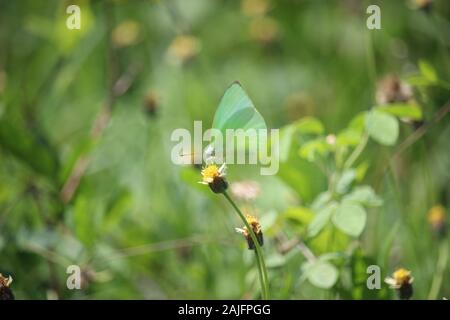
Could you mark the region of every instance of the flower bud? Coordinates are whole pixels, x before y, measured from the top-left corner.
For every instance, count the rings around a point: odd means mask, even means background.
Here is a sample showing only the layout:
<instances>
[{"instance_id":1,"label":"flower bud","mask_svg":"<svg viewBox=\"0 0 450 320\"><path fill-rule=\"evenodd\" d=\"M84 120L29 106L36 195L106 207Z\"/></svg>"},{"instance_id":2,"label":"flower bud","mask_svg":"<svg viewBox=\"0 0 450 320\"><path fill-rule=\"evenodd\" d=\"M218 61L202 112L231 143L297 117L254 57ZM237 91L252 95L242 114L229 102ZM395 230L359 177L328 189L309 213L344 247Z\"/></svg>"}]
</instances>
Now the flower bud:
<instances>
[{"instance_id":1,"label":"flower bud","mask_svg":"<svg viewBox=\"0 0 450 320\"><path fill-rule=\"evenodd\" d=\"M209 164L201 171L202 179L200 183L208 185L214 193L224 193L228 187L228 183L225 178L226 172L225 174L226 167L224 163L220 168L215 164Z\"/></svg>"},{"instance_id":2,"label":"flower bud","mask_svg":"<svg viewBox=\"0 0 450 320\"><path fill-rule=\"evenodd\" d=\"M8 278L4 277L0 272L0 301L3 300L13 300L15 299L13 294L10 288L10 284L12 283L12 279L10 275Z\"/></svg>"},{"instance_id":3,"label":"flower bud","mask_svg":"<svg viewBox=\"0 0 450 320\"><path fill-rule=\"evenodd\" d=\"M257 239L259 246L263 246L264 242L263 235L261 228L261 226L258 221L254 216L246 214L246 219L248 223L252 229ZM250 250L255 250L255 244L247 227L242 227L244 228L236 228L236 232L243 234L247 241L249 251Z\"/></svg>"},{"instance_id":4,"label":"flower bud","mask_svg":"<svg viewBox=\"0 0 450 320\"><path fill-rule=\"evenodd\" d=\"M447 230L447 225L445 208L444 207L440 205L436 205L431 208L428 213L427 218L429 224L431 228L438 238L442 238L446 236Z\"/></svg>"},{"instance_id":5,"label":"flower bud","mask_svg":"<svg viewBox=\"0 0 450 320\"><path fill-rule=\"evenodd\" d=\"M385 282L390 285L391 288L396 289L399 299L404 300L408 300L412 297L413 293L413 288L412 284L414 279L411 275L411 272L403 268L400 268L395 271L392 276L385 279Z\"/></svg>"}]
</instances>

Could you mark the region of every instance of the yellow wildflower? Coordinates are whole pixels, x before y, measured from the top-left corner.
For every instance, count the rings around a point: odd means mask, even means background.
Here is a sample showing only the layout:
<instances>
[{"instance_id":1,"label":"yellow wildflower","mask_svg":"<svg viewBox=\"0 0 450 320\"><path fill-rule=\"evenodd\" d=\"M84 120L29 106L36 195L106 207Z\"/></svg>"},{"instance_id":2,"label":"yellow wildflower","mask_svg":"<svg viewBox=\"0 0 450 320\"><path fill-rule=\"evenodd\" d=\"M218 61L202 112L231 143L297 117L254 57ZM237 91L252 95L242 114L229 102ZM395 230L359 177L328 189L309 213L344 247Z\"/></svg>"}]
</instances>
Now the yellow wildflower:
<instances>
[{"instance_id":1,"label":"yellow wildflower","mask_svg":"<svg viewBox=\"0 0 450 320\"><path fill-rule=\"evenodd\" d=\"M390 287L397 290L399 295L400 299L405 300L409 299L412 296L413 292L412 284L414 279L411 275L411 272L403 268L400 268L395 271L392 276L385 279L385 282L390 285Z\"/></svg>"},{"instance_id":2,"label":"yellow wildflower","mask_svg":"<svg viewBox=\"0 0 450 320\"><path fill-rule=\"evenodd\" d=\"M262 246L264 243L263 235L262 231L261 226L257 218L247 213L246 218L246 219L248 223L252 229L257 239L260 246ZM246 239L248 244L248 248L251 250L255 250L255 245L248 230L246 226L242 227L244 228L235 228L236 232L243 234Z\"/></svg>"},{"instance_id":3,"label":"yellow wildflower","mask_svg":"<svg viewBox=\"0 0 450 320\"><path fill-rule=\"evenodd\" d=\"M209 186L214 193L221 193L225 192L228 187L228 183L225 179L226 171L226 165L222 164L219 168L216 164L211 163L206 165L201 171L202 179L201 183Z\"/></svg>"}]
</instances>

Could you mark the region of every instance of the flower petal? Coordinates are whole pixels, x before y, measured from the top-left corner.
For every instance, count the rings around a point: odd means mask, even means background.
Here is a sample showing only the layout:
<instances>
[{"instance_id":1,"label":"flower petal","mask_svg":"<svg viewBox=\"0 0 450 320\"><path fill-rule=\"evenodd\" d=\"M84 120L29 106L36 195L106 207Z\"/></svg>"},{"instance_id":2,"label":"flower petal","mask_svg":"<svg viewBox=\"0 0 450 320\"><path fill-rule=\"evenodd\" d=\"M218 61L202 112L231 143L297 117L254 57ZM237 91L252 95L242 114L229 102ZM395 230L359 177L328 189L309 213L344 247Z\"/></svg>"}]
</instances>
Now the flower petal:
<instances>
[{"instance_id":1,"label":"flower petal","mask_svg":"<svg viewBox=\"0 0 450 320\"><path fill-rule=\"evenodd\" d=\"M386 278L385 278L384 282L387 284L391 285L389 286L393 286L397 285L397 283L395 279L388 277Z\"/></svg>"},{"instance_id":2,"label":"flower petal","mask_svg":"<svg viewBox=\"0 0 450 320\"><path fill-rule=\"evenodd\" d=\"M219 174L222 176L226 175L226 170L227 168L225 163L223 163L219 169Z\"/></svg>"}]
</instances>

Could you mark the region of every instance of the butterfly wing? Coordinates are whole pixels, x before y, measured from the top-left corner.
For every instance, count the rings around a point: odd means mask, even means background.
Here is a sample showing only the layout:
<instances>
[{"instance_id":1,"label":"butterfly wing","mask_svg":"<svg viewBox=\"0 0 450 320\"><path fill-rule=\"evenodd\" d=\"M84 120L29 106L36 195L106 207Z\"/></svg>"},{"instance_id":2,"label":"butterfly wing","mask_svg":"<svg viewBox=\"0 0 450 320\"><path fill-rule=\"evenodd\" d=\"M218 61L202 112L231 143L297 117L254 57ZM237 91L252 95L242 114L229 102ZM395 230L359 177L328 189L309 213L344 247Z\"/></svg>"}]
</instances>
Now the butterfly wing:
<instances>
[{"instance_id":1,"label":"butterfly wing","mask_svg":"<svg viewBox=\"0 0 450 320\"><path fill-rule=\"evenodd\" d=\"M220 102L214 118L212 128L220 130L225 140L227 129L241 129L245 131L251 129L257 130L262 129L267 129L267 127L264 119L256 109L254 105L242 87L238 82L234 82L225 92ZM235 149L238 145L246 149L247 145L243 140L235 140ZM256 143L259 135L259 131L256 131L256 136L249 138L249 144ZM218 145L215 144L213 149L217 149Z\"/></svg>"},{"instance_id":2,"label":"butterfly wing","mask_svg":"<svg viewBox=\"0 0 450 320\"><path fill-rule=\"evenodd\" d=\"M221 131L225 134L225 129L266 129L267 127L264 119L254 106L254 105L242 87L238 82L234 82L225 92L220 102L214 118L212 127Z\"/></svg>"}]
</instances>

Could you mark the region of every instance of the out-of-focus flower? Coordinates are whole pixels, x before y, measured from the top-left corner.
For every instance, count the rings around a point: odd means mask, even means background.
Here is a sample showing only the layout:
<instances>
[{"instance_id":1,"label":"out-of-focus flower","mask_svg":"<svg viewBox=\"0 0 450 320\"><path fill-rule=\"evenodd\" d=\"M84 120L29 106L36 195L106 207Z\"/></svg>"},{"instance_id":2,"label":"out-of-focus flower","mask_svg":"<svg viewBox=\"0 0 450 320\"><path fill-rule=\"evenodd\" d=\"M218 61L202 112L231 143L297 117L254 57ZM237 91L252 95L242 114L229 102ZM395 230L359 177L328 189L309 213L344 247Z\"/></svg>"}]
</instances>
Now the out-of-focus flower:
<instances>
[{"instance_id":1,"label":"out-of-focus flower","mask_svg":"<svg viewBox=\"0 0 450 320\"><path fill-rule=\"evenodd\" d=\"M243 0L241 3L241 8L244 14L251 17L254 16L261 16L267 13L267 12L269 8L269 1L267 0Z\"/></svg>"},{"instance_id":2,"label":"out-of-focus flower","mask_svg":"<svg viewBox=\"0 0 450 320\"><path fill-rule=\"evenodd\" d=\"M250 27L250 36L255 40L264 44L268 44L273 42L278 36L279 32L279 28L278 23L275 19L268 17L259 17L261 18L256 18L251 22Z\"/></svg>"},{"instance_id":3,"label":"out-of-focus flower","mask_svg":"<svg viewBox=\"0 0 450 320\"><path fill-rule=\"evenodd\" d=\"M250 201L254 200L259 196L261 191L258 183L259 182L247 180L249 181L245 181L235 182L230 185L232 195L238 199L246 201Z\"/></svg>"},{"instance_id":4,"label":"out-of-focus flower","mask_svg":"<svg viewBox=\"0 0 450 320\"><path fill-rule=\"evenodd\" d=\"M305 116L310 116L314 114L315 104L313 98L305 92L299 91L300 92L295 92L289 95L286 99L285 103L287 112L291 120L296 120Z\"/></svg>"},{"instance_id":5,"label":"out-of-focus flower","mask_svg":"<svg viewBox=\"0 0 450 320\"><path fill-rule=\"evenodd\" d=\"M252 229L257 239L260 246L263 246L264 242L263 235L260 223L259 222L255 217L249 214L246 214L246 219L248 223ZM236 232L243 234L247 241L248 247L249 250L253 250L255 249L255 245L251 236L246 226L242 227L244 228L235 228Z\"/></svg>"},{"instance_id":6,"label":"out-of-focus flower","mask_svg":"<svg viewBox=\"0 0 450 320\"><path fill-rule=\"evenodd\" d=\"M4 277L0 272L0 300L14 300L14 296L10 288L10 286L13 280L11 276L7 277L8 278Z\"/></svg>"},{"instance_id":7,"label":"out-of-focus flower","mask_svg":"<svg viewBox=\"0 0 450 320\"><path fill-rule=\"evenodd\" d=\"M176 64L181 64L187 62L200 52L201 48L200 41L196 38L192 36L186 35L178 36L173 40L168 49L167 54L170 61Z\"/></svg>"},{"instance_id":8,"label":"out-of-focus flower","mask_svg":"<svg viewBox=\"0 0 450 320\"><path fill-rule=\"evenodd\" d=\"M423 10L423 11L427 13L431 12L433 4L433 1L431 0L411 0L411 5L413 9Z\"/></svg>"},{"instance_id":9,"label":"out-of-focus flower","mask_svg":"<svg viewBox=\"0 0 450 320\"><path fill-rule=\"evenodd\" d=\"M428 212L427 217L428 222L430 225L433 231L440 237L441 237L445 236L447 229L446 212L444 207L440 205L436 205L431 208Z\"/></svg>"},{"instance_id":10,"label":"out-of-focus flower","mask_svg":"<svg viewBox=\"0 0 450 320\"><path fill-rule=\"evenodd\" d=\"M228 189L228 184L225 178L226 172L226 165L224 164L221 165L220 168L215 164L209 164L201 170L202 179L201 183L209 186L211 190L215 193L223 193Z\"/></svg>"},{"instance_id":11,"label":"out-of-focus flower","mask_svg":"<svg viewBox=\"0 0 450 320\"><path fill-rule=\"evenodd\" d=\"M112 33L112 41L115 47L124 47L132 45L136 43L139 37L140 30L140 26L137 22L130 20L122 22L117 26L114 29Z\"/></svg>"},{"instance_id":12,"label":"out-of-focus flower","mask_svg":"<svg viewBox=\"0 0 450 320\"><path fill-rule=\"evenodd\" d=\"M402 59L406 59L408 56L408 47L405 41L401 39L397 38L393 38L389 43L389 50L394 57L395 55L395 58Z\"/></svg>"},{"instance_id":13,"label":"out-of-focus flower","mask_svg":"<svg viewBox=\"0 0 450 320\"><path fill-rule=\"evenodd\" d=\"M151 117L155 117L157 115L159 103L159 97L158 95L155 91L151 90L149 91L148 91L144 98L144 102L143 109L146 114Z\"/></svg>"},{"instance_id":14,"label":"out-of-focus flower","mask_svg":"<svg viewBox=\"0 0 450 320\"><path fill-rule=\"evenodd\" d=\"M390 285L390 288L396 289L400 299L405 300L410 299L413 293L413 289L412 284L414 279L411 275L411 272L403 268L400 268L395 271L392 276L385 279L385 282Z\"/></svg>"},{"instance_id":15,"label":"out-of-focus flower","mask_svg":"<svg viewBox=\"0 0 450 320\"><path fill-rule=\"evenodd\" d=\"M410 85L403 82L401 80L397 75L390 74L385 77L378 83L376 93L376 102L379 104L386 104L398 102L405 102L413 98L413 93L412 89Z\"/></svg>"},{"instance_id":16,"label":"out-of-focus flower","mask_svg":"<svg viewBox=\"0 0 450 320\"><path fill-rule=\"evenodd\" d=\"M330 134L326 136L326 142L330 145L335 145L336 141L336 136L334 134Z\"/></svg>"}]
</instances>

